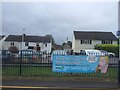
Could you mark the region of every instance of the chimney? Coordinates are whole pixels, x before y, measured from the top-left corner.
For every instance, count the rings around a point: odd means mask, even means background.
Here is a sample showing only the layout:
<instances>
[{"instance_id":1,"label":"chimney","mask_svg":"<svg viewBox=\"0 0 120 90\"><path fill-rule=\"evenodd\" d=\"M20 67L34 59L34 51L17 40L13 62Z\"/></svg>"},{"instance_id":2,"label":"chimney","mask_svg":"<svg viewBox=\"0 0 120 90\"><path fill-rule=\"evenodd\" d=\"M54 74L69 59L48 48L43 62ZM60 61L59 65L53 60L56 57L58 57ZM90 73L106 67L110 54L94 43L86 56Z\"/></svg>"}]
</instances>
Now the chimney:
<instances>
[{"instance_id":1,"label":"chimney","mask_svg":"<svg viewBox=\"0 0 120 90\"><path fill-rule=\"evenodd\" d=\"M22 37L22 43L23 41L24 43L25 39L26 34L23 34Z\"/></svg>"}]
</instances>

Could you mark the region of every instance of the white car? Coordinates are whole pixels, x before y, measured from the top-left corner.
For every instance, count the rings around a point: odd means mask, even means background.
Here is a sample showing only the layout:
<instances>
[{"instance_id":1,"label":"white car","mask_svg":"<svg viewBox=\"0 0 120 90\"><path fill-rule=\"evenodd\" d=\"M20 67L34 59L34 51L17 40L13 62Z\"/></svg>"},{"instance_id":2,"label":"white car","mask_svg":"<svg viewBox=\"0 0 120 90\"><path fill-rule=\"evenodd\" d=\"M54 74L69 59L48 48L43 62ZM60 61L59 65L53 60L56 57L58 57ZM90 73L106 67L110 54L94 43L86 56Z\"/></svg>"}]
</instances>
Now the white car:
<instances>
[{"instance_id":1,"label":"white car","mask_svg":"<svg viewBox=\"0 0 120 90\"><path fill-rule=\"evenodd\" d=\"M52 53L52 55L67 55L67 52L64 50L54 50Z\"/></svg>"},{"instance_id":2,"label":"white car","mask_svg":"<svg viewBox=\"0 0 120 90\"><path fill-rule=\"evenodd\" d=\"M54 50L51 55L51 61L53 61L53 55L67 55L67 52L64 50Z\"/></svg>"},{"instance_id":3,"label":"white car","mask_svg":"<svg viewBox=\"0 0 120 90\"><path fill-rule=\"evenodd\" d=\"M85 55L90 56L88 55L100 56L104 56L104 55L101 51L97 50L87 49L89 50L80 50L80 55Z\"/></svg>"},{"instance_id":4,"label":"white car","mask_svg":"<svg viewBox=\"0 0 120 90\"><path fill-rule=\"evenodd\" d=\"M109 52L105 50L100 50L105 56L114 57L115 57L115 54L111 52Z\"/></svg>"}]
</instances>

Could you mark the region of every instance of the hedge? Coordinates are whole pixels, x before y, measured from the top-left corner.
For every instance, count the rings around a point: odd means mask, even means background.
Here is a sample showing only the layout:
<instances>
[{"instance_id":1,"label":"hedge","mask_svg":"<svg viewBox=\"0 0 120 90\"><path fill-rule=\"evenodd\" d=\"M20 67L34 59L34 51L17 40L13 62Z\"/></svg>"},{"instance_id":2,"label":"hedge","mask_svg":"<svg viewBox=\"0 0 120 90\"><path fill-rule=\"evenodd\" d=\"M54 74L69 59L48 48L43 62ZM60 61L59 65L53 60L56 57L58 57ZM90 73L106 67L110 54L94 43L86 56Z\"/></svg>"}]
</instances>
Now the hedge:
<instances>
[{"instance_id":1,"label":"hedge","mask_svg":"<svg viewBox=\"0 0 120 90\"><path fill-rule=\"evenodd\" d=\"M102 50L106 50L106 51L115 53L116 56L119 56L119 45L117 44L97 44L96 46L95 44L95 49Z\"/></svg>"}]
</instances>

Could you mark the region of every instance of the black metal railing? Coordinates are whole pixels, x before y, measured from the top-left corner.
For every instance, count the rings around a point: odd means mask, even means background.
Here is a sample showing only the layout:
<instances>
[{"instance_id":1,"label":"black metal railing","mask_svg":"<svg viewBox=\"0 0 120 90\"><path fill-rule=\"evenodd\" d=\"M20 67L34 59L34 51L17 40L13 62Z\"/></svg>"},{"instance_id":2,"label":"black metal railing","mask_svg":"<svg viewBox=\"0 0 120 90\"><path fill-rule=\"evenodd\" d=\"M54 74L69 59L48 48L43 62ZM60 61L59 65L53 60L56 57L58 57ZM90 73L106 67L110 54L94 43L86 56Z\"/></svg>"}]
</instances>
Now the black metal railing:
<instances>
[{"instance_id":1,"label":"black metal railing","mask_svg":"<svg viewBox=\"0 0 120 90\"><path fill-rule=\"evenodd\" d=\"M118 79L118 61L119 61L118 57L109 57L108 60L108 71L104 74L101 73L99 69L94 73L69 73L53 72L52 69L52 65L51 54L49 53L45 53L37 52L33 53L32 51L28 52L30 51L23 51L19 53L18 54L14 53L7 55L9 56L2 57L2 75L5 76L41 76L46 78L47 77L66 79L75 80L95 80L102 81L100 80L107 81L117 81Z\"/></svg>"}]
</instances>

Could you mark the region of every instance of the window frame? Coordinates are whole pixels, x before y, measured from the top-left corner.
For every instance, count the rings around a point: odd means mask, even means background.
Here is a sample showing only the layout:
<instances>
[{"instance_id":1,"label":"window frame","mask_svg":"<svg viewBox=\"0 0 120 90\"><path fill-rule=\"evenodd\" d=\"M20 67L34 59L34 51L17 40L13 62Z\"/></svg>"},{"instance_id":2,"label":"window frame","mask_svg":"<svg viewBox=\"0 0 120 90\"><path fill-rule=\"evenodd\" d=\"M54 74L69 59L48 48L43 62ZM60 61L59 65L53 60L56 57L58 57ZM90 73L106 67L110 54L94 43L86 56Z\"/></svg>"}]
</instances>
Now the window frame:
<instances>
[{"instance_id":1,"label":"window frame","mask_svg":"<svg viewBox=\"0 0 120 90\"><path fill-rule=\"evenodd\" d=\"M25 46L29 46L29 42L25 42Z\"/></svg>"},{"instance_id":2,"label":"window frame","mask_svg":"<svg viewBox=\"0 0 120 90\"><path fill-rule=\"evenodd\" d=\"M45 47L47 47L47 43L45 43Z\"/></svg>"},{"instance_id":3,"label":"window frame","mask_svg":"<svg viewBox=\"0 0 120 90\"><path fill-rule=\"evenodd\" d=\"M113 41L111 40L102 40L101 43L104 44L113 44Z\"/></svg>"},{"instance_id":4,"label":"window frame","mask_svg":"<svg viewBox=\"0 0 120 90\"><path fill-rule=\"evenodd\" d=\"M12 43L9 45L14 46L15 45L14 42L10 42Z\"/></svg>"},{"instance_id":5,"label":"window frame","mask_svg":"<svg viewBox=\"0 0 120 90\"><path fill-rule=\"evenodd\" d=\"M39 46L39 42L38 43L37 41L36 46Z\"/></svg>"},{"instance_id":6,"label":"window frame","mask_svg":"<svg viewBox=\"0 0 120 90\"><path fill-rule=\"evenodd\" d=\"M80 44L87 44L91 45L92 44L92 40L79 40L81 41Z\"/></svg>"}]
</instances>

